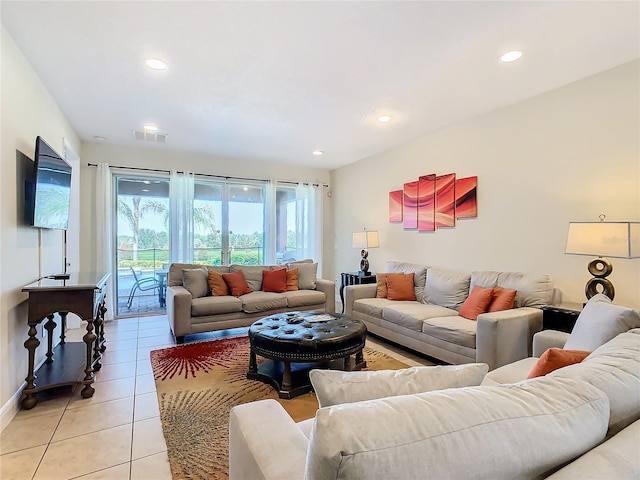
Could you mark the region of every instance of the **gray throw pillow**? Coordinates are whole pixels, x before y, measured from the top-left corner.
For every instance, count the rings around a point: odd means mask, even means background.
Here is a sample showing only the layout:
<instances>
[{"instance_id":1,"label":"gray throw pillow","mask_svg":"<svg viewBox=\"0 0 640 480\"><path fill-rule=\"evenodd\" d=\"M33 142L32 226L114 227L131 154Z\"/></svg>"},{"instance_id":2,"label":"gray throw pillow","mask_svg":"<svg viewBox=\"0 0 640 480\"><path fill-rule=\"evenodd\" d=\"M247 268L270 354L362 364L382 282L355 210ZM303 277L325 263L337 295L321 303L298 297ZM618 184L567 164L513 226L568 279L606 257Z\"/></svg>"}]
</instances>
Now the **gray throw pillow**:
<instances>
[{"instance_id":1,"label":"gray throw pillow","mask_svg":"<svg viewBox=\"0 0 640 480\"><path fill-rule=\"evenodd\" d=\"M480 385L488 371L488 365L483 363L475 363L452 366L425 366L413 367L397 370L366 371L358 372L346 372L335 370L311 370L309 376L320 406L321 407L401 395L406 395L444 389Z\"/></svg>"},{"instance_id":2,"label":"gray throw pillow","mask_svg":"<svg viewBox=\"0 0 640 480\"><path fill-rule=\"evenodd\" d=\"M631 308L614 305L609 298L602 294L597 294L589 300L580 314L563 349L593 351L619 334L635 328L640 328L640 313Z\"/></svg>"},{"instance_id":3,"label":"gray throw pillow","mask_svg":"<svg viewBox=\"0 0 640 480\"><path fill-rule=\"evenodd\" d=\"M287 264L287 269L290 270L296 268L298 269L298 288L301 290L316 290L316 282L318 263L308 263L296 262Z\"/></svg>"},{"instance_id":4,"label":"gray throw pillow","mask_svg":"<svg viewBox=\"0 0 640 480\"><path fill-rule=\"evenodd\" d=\"M188 269L183 269L182 272L184 288L190 292L193 298L198 298L206 296L209 294L208 278L208 273L207 269L203 267L204 268Z\"/></svg>"}]
</instances>

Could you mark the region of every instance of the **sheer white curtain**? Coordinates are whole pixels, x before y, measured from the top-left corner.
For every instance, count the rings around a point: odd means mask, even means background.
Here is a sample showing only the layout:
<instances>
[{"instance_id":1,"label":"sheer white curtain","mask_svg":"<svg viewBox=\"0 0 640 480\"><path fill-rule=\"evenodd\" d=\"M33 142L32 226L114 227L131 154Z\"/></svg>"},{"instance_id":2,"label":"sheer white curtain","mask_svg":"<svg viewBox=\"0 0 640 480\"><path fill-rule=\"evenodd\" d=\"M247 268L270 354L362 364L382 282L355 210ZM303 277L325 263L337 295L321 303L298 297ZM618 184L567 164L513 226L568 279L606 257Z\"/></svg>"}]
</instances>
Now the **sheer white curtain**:
<instances>
[{"instance_id":1,"label":"sheer white curtain","mask_svg":"<svg viewBox=\"0 0 640 480\"><path fill-rule=\"evenodd\" d=\"M322 276L322 250L323 228L323 185L318 185L306 184L299 183L296 188L296 222L297 246L296 259L312 258L314 262L318 262L318 276Z\"/></svg>"},{"instance_id":2,"label":"sheer white curtain","mask_svg":"<svg viewBox=\"0 0 640 480\"><path fill-rule=\"evenodd\" d=\"M276 263L276 182L272 180L269 180L265 187L265 212L264 217L265 241L264 239L265 264L272 265Z\"/></svg>"},{"instance_id":3,"label":"sheer white curtain","mask_svg":"<svg viewBox=\"0 0 640 480\"><path fill-rule=\"evenodd\" d=\"M172 171L170 181L170 216L171 220L170 251L170 262L189 263L193 263L193 221L193 210L194 188L195 182L193 173Z\"/></svg>"},{"instance_id":4,"label":"sheer white curtain","mask_svg":"<svg viewBox=\"0 0 640 480\"><path fill-rule=\"evenodd\" d=\"M110 280L107 285L106 304L107 310L105 317L106 320L113 319L115 314L115 307L114 300L116 296L113 288L116 272L112 271L114 266L113 257L114 252L113 245L113 224L114 214L113 191L112 187L113 183L112 175L108 163L101 163L97 165L96 176L95 203L96 209L95 213L96 229L96 271L110 271L112 274Z\"/></svg>"}]
</instances>

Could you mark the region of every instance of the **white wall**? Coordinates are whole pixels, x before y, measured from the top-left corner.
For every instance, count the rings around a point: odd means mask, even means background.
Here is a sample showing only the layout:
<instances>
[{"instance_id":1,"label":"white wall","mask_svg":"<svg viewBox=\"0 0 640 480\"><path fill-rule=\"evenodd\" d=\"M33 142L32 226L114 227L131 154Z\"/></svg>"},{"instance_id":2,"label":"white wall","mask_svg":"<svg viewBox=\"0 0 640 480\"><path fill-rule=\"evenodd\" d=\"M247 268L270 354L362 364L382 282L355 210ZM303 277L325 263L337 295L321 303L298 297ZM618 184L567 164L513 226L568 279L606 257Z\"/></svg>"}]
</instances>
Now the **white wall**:
<instances>
[{"instance_id":1,"label":"white wall","mask_svg":"<svg viewBox=\"0 0 640 480\"><path fill-rule=\"evenodd\" d=\"M111 165L152 169L188 171L196 173L248 178L311 182L328 184L331 177L330 171L326 169L304 167L300 166L250 160L242 160L198 154L170 151L154 148L136 148L84 142L82 146L82 157L81 181L83 185L81 203L84 207L81 213L83 227L80 242L83 247L81 253L81 264L89 268L95 268L95 221L94 217L95 205L94 199L96 167L87 167L87 163L97 164L105 162ZM324 202L324 216L325 246L332 240L331 223L331 200L326 194L328 189L325 189ZM325 248L325 255L331 255L331 251ZM323 263L326 269L328 264L326 259Z\"/></svg>"},{"instance_id":2,"label":"white wall","mask_svg":"<svg viewBox=\"0 0 640 480\"><path fill-rule=\"evenodd\" d=\"M609 221L640 220L640 74L640 62L636 61L508 107L470 120L332 172L335 237L333 267L335 273L358 270L359 252L351 248L351 234L364 228L379 230L381 248L369 250L371 271L382 271L387 260L406 261L463 271L486 270L519 271L550 274L563 293L565 301L581 302L585 300L584 287L590 276L586 269L590 257L563 254L569 221L598 221L599 213L605 213ZM429 173L445 174L452 172L461 177L478 175L478 218L459 220L457 227L431 233L403 230L402 224L388 223L388 192L402 188L403 183ZM640 259L611 259L614 269L610 278L616 289L615 303L640 308Z\"/></svg>"},{"instance_id":3,"label":"white wall","mask_svg":"<svg viewBox=\"0 0 640 480\"><path fill-rule=\"evenodd\" d=\"M0 426L4 427L12 417L17 407L17 395L27 374L27 351L22 344L28 338L26 295L20 290L23 286L39 278L39 248L38 229L27 226L23 223L25 162L20 159L17 150L33 160L36 135L41 135L58 153L63 154L63 136L76 151L80 151L80 141L53 99L34 72L3 26L1 32L1 123L0 196L0 223L1 227L0 262ZM59 230L42 230L42 273L47 274L63 271L63 233ZM43 358L43 346L38 350L37 361Z\"/></svg>"}]
</instances>

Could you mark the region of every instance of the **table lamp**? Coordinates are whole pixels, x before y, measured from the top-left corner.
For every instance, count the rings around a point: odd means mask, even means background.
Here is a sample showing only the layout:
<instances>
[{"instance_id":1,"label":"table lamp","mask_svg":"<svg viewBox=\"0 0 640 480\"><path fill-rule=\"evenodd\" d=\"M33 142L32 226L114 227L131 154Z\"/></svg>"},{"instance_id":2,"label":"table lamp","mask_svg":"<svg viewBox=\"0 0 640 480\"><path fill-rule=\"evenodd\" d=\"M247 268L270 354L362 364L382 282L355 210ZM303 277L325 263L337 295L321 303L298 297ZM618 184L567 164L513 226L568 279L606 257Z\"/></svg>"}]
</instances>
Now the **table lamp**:
<instances>
[{"instance_id":1,"label":"table lamp","mask_svg":"<svg viewBox=\"0 0 640 480\"><path fill-rule=\"evenodd\" d=\"M377 231L367 231L365 227L364 232L354 232L352 238L352 248L361 248L361 257L359 275L364 276L370 275L369 268L368 253L367 248L375 248L379 247L379 237Z\"/></svg>"},{"instance_id":2,"label":"table lamp","mask_svg":"<svg viewBox=\"0 0 640 480\"><path fill-rule=\"evenodd\" d=\"M615 295L615 290L611 281L606 278L613 270L611 262L603 257L624 258L640 258L640 222L604 222L605 215L599 215L600 222L570 222L567 238L565 253L569 254L598 256L588 264L588 271L594 276L587 283L585 287L585 294L588 300L598 293L602 293L612 300Z\"/></svg>"}]
</instances>

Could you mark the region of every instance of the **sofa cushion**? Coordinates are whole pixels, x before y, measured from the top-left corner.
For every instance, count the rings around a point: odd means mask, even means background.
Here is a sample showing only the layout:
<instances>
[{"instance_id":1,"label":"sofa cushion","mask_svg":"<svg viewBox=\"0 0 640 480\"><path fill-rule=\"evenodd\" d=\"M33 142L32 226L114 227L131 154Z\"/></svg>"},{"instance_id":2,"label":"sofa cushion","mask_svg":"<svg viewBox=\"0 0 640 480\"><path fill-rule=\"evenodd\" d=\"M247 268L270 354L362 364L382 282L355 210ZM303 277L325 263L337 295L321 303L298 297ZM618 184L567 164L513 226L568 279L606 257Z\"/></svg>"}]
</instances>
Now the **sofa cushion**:
<instances>
[{"instance_id":1,"label":"sofa cushion","mask_svg":"<svg viewBox=\"0 0 640 480\"><path fill-rule=\"evenodd\" d=\"M406 274L410 273L414 273L414 285L416 300L420 302L424 302L424 289L425 287L427 267L426 266L409 263L390 261L386 261L385 271L388 273L402 273Z\"/></svg>"},{"instance_id":2,"label":"sofa cushion","mask_svg":"<svg viewBox=\"0 0 640 480\"><path fill-rule=\"evenodd\" d=\"M478 315L486 312L492 300L493 288L485 288L477 286L474 286L469 295L460 308L459 315L470 320L476 320Z\"/></svg>"},{"instance_id":3,"label":"sofa cushion","mask_svg":"<svg viewBox=\"0 0 640 480\"><path fill-rule=\"evenodd\" d=\"M287 291L287 272L285 268L273 270L262 270L262 291L267 292L282 293Z\"/></svg>"},{"instance_id":4,"label":"sofa cushion","mask_svg":"<svg viewBox=\"0 0 640 480\"><path fill-rule=\"evenodd\" d=\"M553 287L551 277L545 274L539 275L535 275L516 272L501 272L498 277L497 285L509 289L516 290L517 292L514 302L514 307L518 308L523 307L541 307L552 304L553 294Z\"/></svg>"},{"instance_id":5,"label":"sofa cushion","mask_svg":"<svg viewBox=\"0 0 640 480\"><path fill-rule=\"evenodd\" d=\"M392 302L386 299L378 298L362 298L354 301L353 306L354 311L373 317L379 318L383 318L383 308L393 304ZM414 304L417 302L404 302L407 304ZM399 302L392 305L395 307L399 306Z\"/></svg>"},{"instance_id":6,"label":"sofa cushion","mask_svg":"<svg viewBox=\"0 0 640 480\"><path fill-rule=\"evenodd\" d=\"M453 309L458 310L469 294L470 290L470 282L471 276L468 274L443 270L434 268L427 269L425 292L425 302Z\"/></svg>"},{"instance_id":7,"label":"sofa cushion","mask_svg":"<svg viewBox=\"0 0 640 480\"><path fill-rule=\"evenodd\" d=\"M470 285L470 289L473 289L476 285L484 288L492 288L498 285L498 278L501 272L493 271L473 271L471 274Z\"/></svg>"},{"instance_id":8,"label":"sofa cushion","mask_svg":"<svg viewBox=\"0 0 640 480\"><path fill-rule=\"evenodd\" d=\"M416 299L414 287L414 276L413 272L408 274L395 275L391 274L386 276L387 296L388 299L394 301L415 301Z\"/></svg>"},{"instance_id":9,"label":"sofa cushion","mask_svg":"<svg viewBox=\"0 0 640 480\"><path fill-rule=\"evenodd\" d=\"M640 439L640 420L630 425L613 437L589 451L579 458L550 476L546 480L573 480L577 479L584 480L622 479L640 479L640 455L638 455L638 439Z\"/></svg>"},{"instance_id":10,"label":"sofa cushion","mask_svg":"<svg viewBox=\"0 0 640 480\"><path fill-rule=\"evenodd\" d=\"M212 270L208 270L208 282L212 295L219 296L225 296L230 294L228 286L224 280L221 273L216 272Z\"/></svg>"},{"instance_id":11,"label":"sofa cushion","mask_svg":"<svg viewBox=\"0 0 640 480\"><path fill-rule=\"evenodd\" d=\"M238 297L245 294L252 292L252 290L249 286L246 280L242 271L235 271L235 272L224 274L222 274L224 280L227 284L229 288L231 295Z\"/></svg>"},{"instance_id":12,"label":"sofa cushion","mask_svg":"<svg viewBox=\"0 0 640 480\"><path fill-rule=\"evenodd\" d=\"M551 372L564 367L578 363L588 356L592 352L580 350L569 350L557 348L551 348L546 350L538 360L535 365L529 373L527 377L529 379L546 375Z\"/></svg>"},{"instance_id":13,"label":"sofa cushion","mask_svg":"<svg viewBox=\"0 0 640 480\"><path fill-rule=\"evenodd\" d=\"M602 294L598 294L589 299L580 314L564 347L568 349L575 349L592 351L618 335L631 329L640 327L640 313L630 308L614 305L609 298Z\"/></svg>"},{"instance_id":14,"label":"sofa cushion","mask_svg":"<svg viewBox=\"0 0 640 480\"><path fill-rule=\"evenodd\" d=\"M407 301L400 303L390 302L382 306L382 311L380 317L385 320L412 330L421 331L423 320L438 317L454 317L458 313L454 310L445 308L440 306Z\"/></svg>"},{"instance_id":15,"label":"sofa cushion","mask_svg":"<svg viewBox=\"0 0 640 480\"><path fill-rule=\"evenodd\" d=\"M476 347L476 333L477 321L469 320L460 316L449 316L447 317L439 317L427 319L422 322L422 332L431 336L447 342L475 349Z\"/></svg>"},{"instance_id":16,"label":"sofa cushion","mask_svg":"<svg viewBox=\"0 0 640 480\"><path fill-rule=\"evenodd\" d=\"M507 289L499 286L493 287L491 302L487 310L489 312L494 312L499 311L508 310L513 308L517 291L512 289Z\"/></svg>"},{"instance_id":17,"label":"sofa cushion","mask_svg":"<svg viewBox=\"0 0 640 480\"><path fill-rule=\"evenodd\" d=\"M577 380L560 381L544 377L519 384L506 386L457 388L332 406L318 410L310 438L305 471L305 479L384 479L393 478L472 479L524 479L541 478L558 466L572 460L600 443L606 433L608 413L608 400L602 392L585 382Z\"/></svg>"},{"instance_id":18,"label":"sofa cushion","mask_svg":"<svg viewBox=\"0 0 640 480\"><path fill-rule=\"evenodd\" d=\"M256 266L240 265L232 264L229 269L230 273L238 272L242 272L249 287L253 291L258 291L262 290L262 274L263 270L270 270L270 267L262 265L260 266Z\"/></svg>"},{"instance_id":19,"label":"sofa cushion","mask_svg":"<svg viewBox=\"0 0 640 480\"><path fill-rule=\"evenodd\" d=\"M207 268L201 267L200 268L188 269L183 269L182 272L184 288L188 290L191 294L192 298L199 298L209 295L208 276Z\"/></svg>"},{"instance_id":20,"label":"sofa cushion","mask_svg":"<svg viewBox=\"0 0 640 480\"><path fill-rule=\"evenodd\" d=\"M296 291L289 291L283 294L287 300L287 305L289 309L293 309L301 307L316 305L322 305L327 301L324 292L313 290L298 290Z\"/></svg>"},{"instance_id":21,"label":"sofa cushion","mask_svg":"<svg viewBox=\"0 0 640 480\"><path fill-rule=\"evenodd\" d=\"M314 369L308 374L320 407L325 407L338 404L349 403L386 397L413 394L436 390L480 385L488 370L488 365L481 363L453 366L420 366L394 370L351 372L346 372L335 370L322 370Z\"/></svg>"},{"instance_id":22,"label":"sofa cushion","mask_svg":"<svg viewBox=\"0 0 640 480\"><path fill-rule=\"evenodd\" d=\"M613 435L628 425L640 418L640 336L634 331L623 333L598 348L580 363L563 368L550 373L547 377L566 379L573 378L583 379L606 393L610 402L609 435Z\"/></svg>"},{"instance_id":23,"label":"sofa cushion","mask_svg":"<svg viewBox=\"0 0 640 480\"><path fill-rule=\"evenodd\" d=\"M254 313L265 312L271 310L281 310L287 307L287 298L284 294L269 292L256 291L241 296L242 304L242 310L246 313Z\"/></svg>"},{"instance_id":24,"label":"sofa cushion","mask_svg":"<svg viewBox=\"0 0 640 480\"><path fill-rule=\"evenodd\" d=\"M297 268L298 270L298 288L301 289L316 290L316 283L318 263L311 263L305 262L303 263L288 263L286 268L290 269Z\"/></svg>"},{"instance_id":25,"label":"sofa cushion","mask_svg":"<svg viewBox=\"0 0 640 480\"><path fill-rule=\"evenodd\" d=\"M504 384L509 384L519 382L525 380L530 372L538 361L538 358L534 357L528 357L500 367L489 372L485 377L481 385L484 386L492 386Z\"/></svg>"},{"instance_id":26,"label":"sofa cushion","mask_svg":"<svg viewBox=\"0 0 640 480\"><path fill-rule=\"evenodd\" d=\"M233 296L208 296L199 298L193 299L191 303L191 315L195 317L229 313L242 312L242 302L240 299Z\"/></svg>"}]
</instances>

